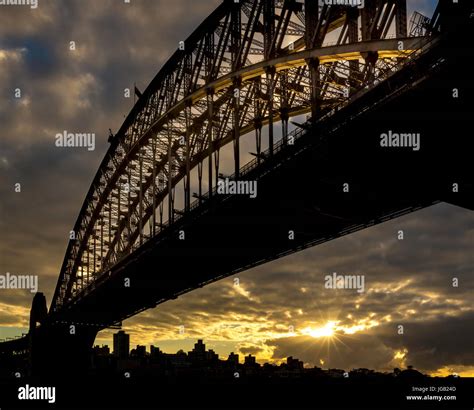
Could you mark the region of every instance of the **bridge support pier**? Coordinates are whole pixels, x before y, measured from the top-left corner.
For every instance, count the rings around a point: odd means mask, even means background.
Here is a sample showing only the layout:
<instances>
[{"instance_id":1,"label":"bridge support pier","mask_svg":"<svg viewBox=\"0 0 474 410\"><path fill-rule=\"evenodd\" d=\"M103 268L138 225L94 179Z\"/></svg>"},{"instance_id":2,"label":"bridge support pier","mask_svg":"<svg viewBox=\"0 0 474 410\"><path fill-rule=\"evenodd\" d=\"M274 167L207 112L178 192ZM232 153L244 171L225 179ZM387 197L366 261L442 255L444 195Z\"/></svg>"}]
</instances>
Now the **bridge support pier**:
<instances>
[{"instance_id":1,"label":"bridge support pier","mask_svg":"<svg viewBox=\"0 0 474 410\"><path fill-rule=\"evenodd\" d=\"M90 367L92 358L91 354L94 341L97 334L96 330L92 328L86 328L73 325L57 325L37 328L30 336L30 353L31 367L33 377L47 378L50 377L57 379L62 376L77 376L84 375Z\"/></svg>"},{"instance_id":2,"label":"bridge support pier","mask_svg":"<svg viewBox=\"0 0 474 410\"><path fill-rule=\"evenodd\" d=\"M64 323L47 323L47 316L46 299L42 293L37 293L34 298L30 315L30 328L29 332L30 344L30 369L33 377L42 379L52 378L57 379L62 376L80 376L85 374L89 368L92 358L91 354L94 341L98 332L95 327Z\"/></svg>"}]
</instances>

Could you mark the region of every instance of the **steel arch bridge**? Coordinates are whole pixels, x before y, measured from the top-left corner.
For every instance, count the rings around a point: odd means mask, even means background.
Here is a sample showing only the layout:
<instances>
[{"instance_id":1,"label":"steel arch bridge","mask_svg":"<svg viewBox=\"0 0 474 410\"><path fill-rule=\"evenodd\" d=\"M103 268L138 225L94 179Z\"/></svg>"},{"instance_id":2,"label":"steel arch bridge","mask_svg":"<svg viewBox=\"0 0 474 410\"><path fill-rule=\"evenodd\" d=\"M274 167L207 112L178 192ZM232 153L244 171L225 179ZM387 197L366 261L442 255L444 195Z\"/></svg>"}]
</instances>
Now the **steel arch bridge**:
<instances>
[{"instance_id":1,"label":"steel arch bridge","mask_svg":"<svg viewBox=\"0 0 474 410\"><path fill-rule=\"evenodd\" d=\"M240 136L255 131L255 155L260 162L265 160L262 150L262 127L268 126L267 144L271 156L275 145L274 122L281 121L283 140L288 139L288 122L291 117L306 113L315 117L323 115L350 98L355 93L400 68L403 62L412 58L430 36L438 31L437 18L413 26L408 37L406 0L377 0L368 2L363 9L349 6L318 5L318 1L229 0L223 2L178 49L160 71L140 97L117 134L110 139L110 147L95 177L74 227L74 236L67 249L51 308L54 313L76 298L114 265L191 208L191 188L197 187L197 202L203 201L203 186L212 194L220 175L220 150L227 144L233 143L235 178L240 177ZM184 198L183 209L175 209L176 197Z\"/></svg>"},{"instance_id":2,"label":"steel arch bridge","mask_svg":"<svg viewBox=\"0 0 474 410\"><path fill-rule=\"evenodd\" d=\"M458 37L444 34L458 25L448 0L441 0L432 19L415 12L408 26L406 0L365 0L365 8L325 4L338 2L307 0L226 0L185 40L143 92L116 135L109 137L110 145L84 201L68 245L49 312L43 294L36 295L31 312L29 337L0 346L1 354L12 351L22 355L28 350L39 368L53 367L48 359L68 355L77 352L77 367L86 362L87 351L99 330L118 324L134 314L225 276L436 203L450 197L438 190L419 196L419 181L434 185L433 175L424 175L410 183L391 177L395 193L379 187L384 177L367 172L357 200L344 201L328 187L340 182L337 176L318 174L335 159L326 153L335 152L349 168L354 165L354 154L362 155L365 146L356 147L347 135L325 142L326 135L346 134L351 126L363 133L366 126L357 120L368 113L375 130L380 130L377 107L390 103L395 111L405 105L427 123L431 118L418 107L423 104L436 111L438 97L425 88L417 97L416 90L443 70L448 73L446 50ZM178 258L200 258L198 246L207 247L207 256L212 255L212 248L222 246L224 256L213 260L215 267L201 260L199 267L186 264L202 277L185 280L178 277L166 282L151 282L147 277L138 289L127 290L128 306L116 302L124 293L121 282L126 275L137 275L141 268L150 269L157 259L168 270ZM300 229L302 239L295 244L281 243L229 262L228 248L236 248L244 237L252 248L264 235L248 238L243 232L220 239L226 229L233 230L240 224L258 224L263 215L268 232L265 239L280 235L274 227L280 211L284 220ZM221 153L228 148L233 154L231 181L268 176L262 203L221 199L216 189L224 169ZM303 187L304 174L311 174L320 197L334 196L331 202L304 198L295 204L290 197ZM201 230L209 242L201 245L198 235L187 245L170 241L170 234L187 222L191 234ZM255 140L254 160L242 167L242 140L250 135ZM289 187L279 209L270 209L268 203L276 199L271 193L282 183ZM308 121L290 132L289 119L308 114ZM70 338L64 328L72 323L82 328L80 334ZM373 161L380 170L394 165L395 159ZM472 196L451 202L473 209ZM407 156L408 169L417 169L417 161ZM467 156L469 145L461 145L457 150ZM468 66L455 55L456 67ZM471 78L466 67L458 77ZM214 213L205 216L205 207L213 207ZM287 216L301 206L296 217ZM440 155L430 162L435 167ZM406 199L397 198L397 194L408 195ZM445 107L453 112L460 107ZM260 213L251 215L255 206Z\"/></svg>"}]
</instances>

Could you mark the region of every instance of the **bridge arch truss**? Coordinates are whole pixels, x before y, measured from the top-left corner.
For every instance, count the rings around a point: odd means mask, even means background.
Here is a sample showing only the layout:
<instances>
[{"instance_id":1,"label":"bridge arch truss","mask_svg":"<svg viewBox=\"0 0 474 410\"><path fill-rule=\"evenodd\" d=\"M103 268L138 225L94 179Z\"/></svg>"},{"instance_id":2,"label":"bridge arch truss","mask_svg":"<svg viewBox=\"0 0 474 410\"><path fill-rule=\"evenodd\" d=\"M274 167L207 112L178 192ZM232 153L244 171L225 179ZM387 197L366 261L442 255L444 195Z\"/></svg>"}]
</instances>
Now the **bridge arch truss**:
<instances>
[{"instance_id":1,"label":"bridge arch truss","mask_svg":"<svg viewBox=\"0 0 474 410\"><path fill-rule=\"evenodd\" d=\"M110 140L110 146L89 190L74 228L75 238L69 242L51 307L53 313L78 297L116 264L191 208L193 193L198 202L205 201L204 188L211 194L221 175L221 150L230 143L233 151L234 178L238 179L241 165L241 138L252 132L255 137L255 158L264 162L263 147L267 147L270 156L276 140L275 124L280 122L283 142L289 137L289 119L299 115L308 114L315 119L350 99L353 94L395 71L419 49L427 37L437 31L436 27L427 25L422 31L423 37L408 37L406 0L366 0L366 7L318 5L317 0L225 0L180 46L141 95L120 129ZM176 209L179 197L183 209Z\"/></svg>"}]
</instances>

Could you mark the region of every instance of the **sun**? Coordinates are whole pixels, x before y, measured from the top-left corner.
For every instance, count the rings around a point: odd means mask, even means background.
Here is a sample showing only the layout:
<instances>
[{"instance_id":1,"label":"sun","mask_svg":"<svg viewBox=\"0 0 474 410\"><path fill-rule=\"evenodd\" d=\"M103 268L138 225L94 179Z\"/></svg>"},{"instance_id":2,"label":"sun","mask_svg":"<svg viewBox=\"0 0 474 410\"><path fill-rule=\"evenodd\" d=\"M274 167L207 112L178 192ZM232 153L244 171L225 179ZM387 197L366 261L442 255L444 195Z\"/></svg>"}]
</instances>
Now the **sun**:
<instances>
[{"instance_id":1,"label":"sun","mask_svg":"<svg viewBox=\"0 0 474 410\"><path fill-rule=\"evenodd\" d=\"M335 334L335 328L338 322L334 321L328 321L324 326L317 328L308 327L302 330L302 333L310 336L314 338L320 338L324 337L329 338L333 337Z\"/></svg>"}]
</instances>

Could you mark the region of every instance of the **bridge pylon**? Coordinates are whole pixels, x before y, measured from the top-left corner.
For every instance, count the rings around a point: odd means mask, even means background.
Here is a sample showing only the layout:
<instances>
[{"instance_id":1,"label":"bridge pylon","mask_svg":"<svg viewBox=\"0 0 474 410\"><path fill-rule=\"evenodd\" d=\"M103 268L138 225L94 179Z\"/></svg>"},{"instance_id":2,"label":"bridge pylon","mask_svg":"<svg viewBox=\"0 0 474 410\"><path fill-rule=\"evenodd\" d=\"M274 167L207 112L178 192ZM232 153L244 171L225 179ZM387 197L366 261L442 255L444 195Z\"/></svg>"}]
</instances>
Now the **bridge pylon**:
<instances>
[{"instance_id":1,"label":"bridge pylon","mask_svg":"<svg viewBox=\"0 0 474 410\"><path fill-rule=\"evenodd\" d=\"M30 314L30 329L29 333L30 351L30 363L31 375L43 379L50 377L55 378L66 375L79 376L86 373L91 363L91 354L93 343L98 332L97 328L75 323L51 323L47 321L46 299L42 293L37 293L34 297Z\"/></svg>"}]
</instances>

